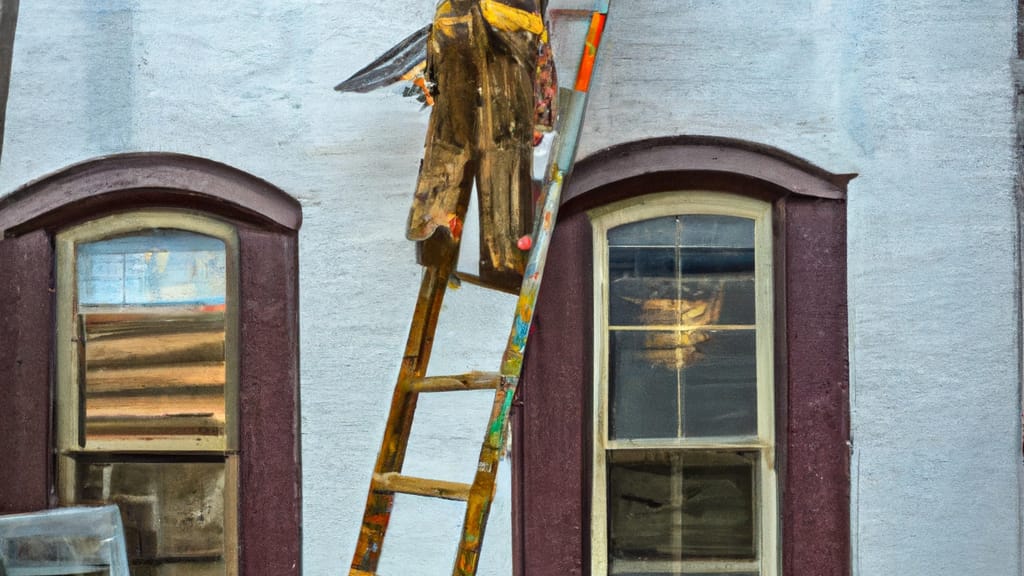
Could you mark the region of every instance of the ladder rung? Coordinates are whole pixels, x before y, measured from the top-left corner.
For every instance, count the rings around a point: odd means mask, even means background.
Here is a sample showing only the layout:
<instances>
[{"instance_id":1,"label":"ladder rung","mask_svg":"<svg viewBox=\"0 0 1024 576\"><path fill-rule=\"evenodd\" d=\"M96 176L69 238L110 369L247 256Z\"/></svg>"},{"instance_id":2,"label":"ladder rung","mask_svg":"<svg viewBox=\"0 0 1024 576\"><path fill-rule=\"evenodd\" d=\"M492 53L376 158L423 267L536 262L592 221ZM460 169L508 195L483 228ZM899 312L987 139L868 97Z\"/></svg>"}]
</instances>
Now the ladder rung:
<instances>
[{"instance_id":1,"label":"ladder rung","mask_svg":"<svg viewBox=\"0 0 1024 576\"><path fill-rule=\"evenodd\" d=\"M501 381L501 375L496 372L474 372L460 375L427 377L410 379L406 383L406 390L413 393L497 389Z\"/></svg>"},{"instance_id":2,"label":"ladder rung","mask_svg":"<svg viewBox=\"0 0 1024 576\"><path fill-rule=\"evenodd\" d=\"M428 479L402 475L395 472L375 473L373 477L374 490L380 492L392 492L454 500L467 501L471 490L471 484Z\"/></svg>"},{"instance_id":3,"label":"ladder rung","mask_svg":"<svg viewBox=\"0 0 1024 576\"><path fill-rule=\"evenodd\" d=\"M488 289L502 292L514 295L519 295L520 290L519 287L513 288L509 288L490 283L479 276L465 272L457 271L453 272L453 274L459 281L468 283Z\"/></svg>"}]
</instances>

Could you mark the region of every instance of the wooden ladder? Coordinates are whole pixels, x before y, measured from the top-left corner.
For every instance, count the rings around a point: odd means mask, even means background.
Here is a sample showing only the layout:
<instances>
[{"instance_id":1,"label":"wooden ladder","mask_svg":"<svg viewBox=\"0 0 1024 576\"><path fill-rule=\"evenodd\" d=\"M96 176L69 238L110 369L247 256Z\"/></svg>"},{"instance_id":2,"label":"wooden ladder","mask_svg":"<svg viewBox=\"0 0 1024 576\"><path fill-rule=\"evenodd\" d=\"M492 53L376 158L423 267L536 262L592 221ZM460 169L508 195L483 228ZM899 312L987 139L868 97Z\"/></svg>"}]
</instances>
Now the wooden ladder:
<instances>
[{"instance_id":1,"label":"wooden ladder","mask_svg":"<svg viewBox=\"0 0 1024 576\"><path fill-rule=\"evenodd\" d=\"M460 375L427 377L426 373L442 303L450 277L485 286L478 278L455 271L460 241L454 237L445 249L439 264L425 268L381 447L371 481L361 528L349 576L375 576L396 494L400 493L467 502L453 576L475 576L487 520L495 491L498 464L505 445L509 413L516 392L538 292L561 197L562 182L571 169L586 102L587 89L607 10L606 3L605 8L594 12L574 91L564 90L560 96L563 108L550 181L537 201L541 208L534 227L534 244L528 259L512 325L499 372L472 372ZM419 393L493 389L495 393L474 479L471 484L412 477L401 473ZM457 206L458 214L465 214L466 205Z\"/></svg>"}]
</instances>

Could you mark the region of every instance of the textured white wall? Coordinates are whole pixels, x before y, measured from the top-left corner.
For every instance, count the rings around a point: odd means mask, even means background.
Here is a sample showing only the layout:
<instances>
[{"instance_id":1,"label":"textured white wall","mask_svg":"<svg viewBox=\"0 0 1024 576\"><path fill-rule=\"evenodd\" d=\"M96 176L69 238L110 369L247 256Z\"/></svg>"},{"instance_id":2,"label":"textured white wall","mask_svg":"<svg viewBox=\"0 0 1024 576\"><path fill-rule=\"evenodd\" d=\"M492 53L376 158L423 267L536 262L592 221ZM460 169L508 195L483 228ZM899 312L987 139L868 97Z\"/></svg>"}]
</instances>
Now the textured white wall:
<instances>
[{"instance_id":1,"label":"textured white wall","mask_svg":"<svg viewBox=\"0 0 1024 576\"><path fill-rule=\"evenodd\" d=\"M682 134L730 136L776 146L836 172L857 172L849 198L849 262L855 557L859 575L1014 574L1020 574L1017 468L1019 458L1013 126L1009 64L1013 54L1014 4L1008 0L865 0L842 2L826 0L614 0L580 153L643 137ZM263 177L300 199L306 219L300 236L304 530L304 571L309 576L340 572L349 561L420 275L402 231L426 128L426 113L394 90L365 95L338 95L331 87L430 19L431 0L265 1L219 3L119 0L104 2L42 0L21 5L0 184L3 192L73 162L116 151L165 150L210 157ZM425 400L408 458L409 473L468 480L488 407L486 394L462 402L439 396ZM469 287L450 295L435 354L434 373L495 368L514 302ZM442 574L449 568L461 514L459 505L401 497L381 570L393 574ZM488 531L481 574L510 574L507 476ZM571 70L576 53L557 55ZM566 25L555 33L579 34L581 27ZM551 0L553 8L589 1ZM492 329L477 320L478 314L495 318ZM459 422L467 408L477 417Z\"/></svg>"}]
</instances>

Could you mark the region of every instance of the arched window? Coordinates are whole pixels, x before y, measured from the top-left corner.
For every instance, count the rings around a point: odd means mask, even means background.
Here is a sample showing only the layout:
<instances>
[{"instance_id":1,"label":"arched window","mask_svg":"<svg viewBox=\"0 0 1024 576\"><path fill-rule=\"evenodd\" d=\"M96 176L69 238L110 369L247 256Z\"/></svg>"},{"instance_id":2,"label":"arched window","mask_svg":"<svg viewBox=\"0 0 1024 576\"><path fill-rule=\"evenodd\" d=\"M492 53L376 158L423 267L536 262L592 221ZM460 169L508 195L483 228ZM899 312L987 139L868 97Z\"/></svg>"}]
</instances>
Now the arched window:
<instances>
[{"instance_id":1,"label":"arched window","mask_svg":"<svg viewBox=\"0 0 1024 576\"><path fill-rule=\"evenodd\" d=\"M124 518L130 560L138 573L237 574L300 574L300 534L297 303L297 232L302 216L297 202L270 184L226 166L198 158L166 154L130 154L79 164L33 183L0 200L0 267L13 280L0 286L0 314L6 319L0 335L0 373L9 374L0 389L10 401L0 422L0 453L9 465L0 469L0 514L76 504L117 503Z\"/></svg>"},{"instance_id":2,"label":"arched window","mask_svg":"<svg viewBox=\"0 0 1024 576\"><path fill-rule=\"evenodd\" d=\"M605 150L579 162L569 182L548 260L515 419L513 471L515 562L519 574L720 574L772 576L846 575L849 571L849 505L845 285L845 187L850 175L833 175L777 150L744 142L707 138L671 138L638 142Z\"/></svg>"},{"instance_id":3,"label":"arched window","mask_svg":"<svg viewBox=\"0 0 1024 576\"><path fill-rule=\"evenodd\" d=\"M771 213L768 202L729 194L693 191L660 193L601 207L590 213L594 234L594 393L593 400L592 575L635 573L667 574L690 573L775 574L777 506L774 434Z\"/></svg>"},{"instance_id":4,"label":"arched window","mask_svg":"<svg viewBox=\"0 0 1024 576\"><path fill-rule=\"evenodd\" d=\"M57 492L60 506L117 503L125 516L131 562L152 571L171 565L191 573L237 574L238 414L238 239L233 226L195 212L164 210L135 210L98 218L57 233L57 343L56 358Z\"/></svg>"}]
</instances>

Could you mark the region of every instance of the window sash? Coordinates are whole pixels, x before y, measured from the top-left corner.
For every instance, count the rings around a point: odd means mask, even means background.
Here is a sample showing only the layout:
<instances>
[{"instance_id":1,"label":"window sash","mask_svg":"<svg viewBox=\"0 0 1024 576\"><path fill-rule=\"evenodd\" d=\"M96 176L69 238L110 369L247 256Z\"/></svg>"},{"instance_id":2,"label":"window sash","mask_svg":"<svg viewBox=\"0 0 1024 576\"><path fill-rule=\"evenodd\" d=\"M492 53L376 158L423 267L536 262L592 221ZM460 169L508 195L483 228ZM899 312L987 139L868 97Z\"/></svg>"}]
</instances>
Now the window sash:
<instances>
[{"instance_id":1,"label":"window sash","mask_svg":"<svg viewBox=\"0 0 1024 576\"><path fill-rule=\"evenodd\" d=\"M59 233L56 238L57 296L57 443L60 453L125 451L130 452L166 452L171 451L206 452L237 451L238 345L238 242L234 227L224 222L195 213L179 210L141 210L132 213L112 215L87 222ZM115 236L145 231L153 228L180 229L217 238L224 242L226 254L225 326L225 428L223 436L194 436L91 440L84 446L80 446L79 433L82 417L78 387L82 369L77 341L79 334L77 303L76 251L79 244L96 241Z\"/></svg>"},{"instance_id":2,"label":"window sash","mask_svg":"<svg viewBox=\"0 0 1024 576\"><path fill-rule=\"evenodd\" d=\"M185 463L206 461L211 455L222 456L225 468L223 495L224 517L224 553L225 575L238 575L238 490L239 468L238 443L239 319L239 242L235 227L223 221L185 210L151 209L111 215L86 222L58 233L55 238L57 291L56 404L57 491L61 505L75 504L78 460L100 458L114 462L150 457ZM80 318L77 301L77 246L82 244L145 231L152 229L177 229L217 238L224 243L225 256L224 355L224 434L216 436L192 435L142 437L122 439L89 439L84 446L80 444L80 430L85 416L79 385L84 370L78 343Z\"/></svg>"},{"instance_id":3,"label":"window sash","mask_svg":"<svg viewBox=\"0 0 1024 576\"><path fill-rule=\"evenodd\" d=\"M591 573L595 576L609 576L607 509L607 451L644 449L685 453L691 451L715 449L741 449L760 451L757 530L758 538L758 561L737 564L733 561L680 561L664 565L688 573L744 573L753 571L763 576L775 576L779 573L778 502L775 459L774 380L771 204L747 197L721 193L694 191L658 193L601 207L590 211L594 246L594 325L593 472L591 503L591 536L592 546ZM757 436L704 437L700 438L609 439L609 359L609 334L614 331L663 329L678 330L677 326L610 326L608 315L609 289L609 260L608 231L620 225L663 216L702 214L745 217L754 220L757 412ZM699 329L717 329L717 326L703 326Z\"/></svg>"}]
</instances>

